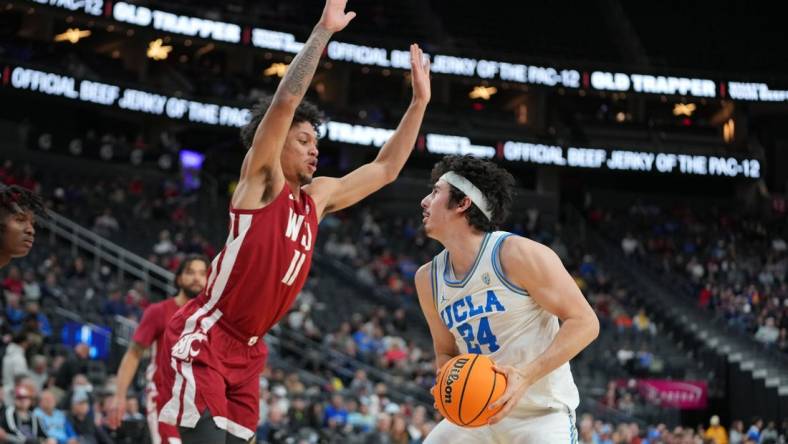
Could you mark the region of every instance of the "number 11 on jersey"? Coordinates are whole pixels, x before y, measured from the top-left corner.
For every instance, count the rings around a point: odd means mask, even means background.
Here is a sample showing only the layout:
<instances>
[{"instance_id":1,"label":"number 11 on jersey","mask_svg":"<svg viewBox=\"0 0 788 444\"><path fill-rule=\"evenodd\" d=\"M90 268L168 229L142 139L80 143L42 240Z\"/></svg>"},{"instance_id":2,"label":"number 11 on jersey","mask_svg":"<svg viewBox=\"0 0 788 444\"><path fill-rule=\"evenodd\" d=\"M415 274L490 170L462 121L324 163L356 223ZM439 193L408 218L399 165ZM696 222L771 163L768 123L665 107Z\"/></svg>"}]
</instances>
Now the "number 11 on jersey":
<instances>
[{"instance_id":1,"label":"number 11 on jersey","mask_svg":"<svg viewBox=\"0 0 788 444\"><path fill-rule=\"evenodd\" d=\"M293 284L301 269L306 257L306 254L294 248L294 253L287 271L281 281L283 284L290 286Z\"/></svg>"}]
</instances>

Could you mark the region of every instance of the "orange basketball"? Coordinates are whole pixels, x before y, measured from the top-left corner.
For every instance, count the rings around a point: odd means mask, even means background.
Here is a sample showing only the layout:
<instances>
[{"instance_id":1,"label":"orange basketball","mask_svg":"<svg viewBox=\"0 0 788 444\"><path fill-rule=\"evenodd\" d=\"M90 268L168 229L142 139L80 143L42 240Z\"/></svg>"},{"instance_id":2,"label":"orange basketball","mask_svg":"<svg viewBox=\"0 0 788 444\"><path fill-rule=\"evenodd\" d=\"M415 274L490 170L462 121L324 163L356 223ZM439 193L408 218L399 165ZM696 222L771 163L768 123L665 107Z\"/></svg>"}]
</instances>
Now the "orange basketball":
<instances>
[{"instance_id":1,"label":"orange basketball","mask_svg":"<svg viewBox=\"0 0 788 444\"><path fill-rule=\"evenodd\" d=\"M506 378L501 374L493 371L494 362L487 356L476 354L461 354L450 360L442 367L433 390L433 395L438 409L443 416L454 424L465 427L479 427L487 424L488 419L500 411L500 407L494 411L488 409L488 405L498 399L504 392L506 388Z\"/></svg>"}]
</instances>

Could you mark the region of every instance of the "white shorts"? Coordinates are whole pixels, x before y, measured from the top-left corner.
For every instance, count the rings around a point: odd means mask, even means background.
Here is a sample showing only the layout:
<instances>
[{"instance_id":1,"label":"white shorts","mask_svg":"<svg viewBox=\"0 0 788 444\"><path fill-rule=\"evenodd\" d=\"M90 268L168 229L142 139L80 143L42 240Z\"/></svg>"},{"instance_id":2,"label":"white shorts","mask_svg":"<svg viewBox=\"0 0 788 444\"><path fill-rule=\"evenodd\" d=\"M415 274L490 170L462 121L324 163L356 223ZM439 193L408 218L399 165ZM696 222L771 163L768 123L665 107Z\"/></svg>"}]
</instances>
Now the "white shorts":
<instances>
[{"instance_id":1,"label":"white shorts","mask_svg":"<svg viewBox=\"0 0 788 444\"><path fill-rule=\"evenodd\" d=\"M423 444L468 444L485 443L508 444L576 444L578 439L574 412L567 410L561 411L550 411L546 413L527 417L507 417L495 425L475 428L467 428L455 425L444 419L431 431Z\"/></svg>"}]
</instances>

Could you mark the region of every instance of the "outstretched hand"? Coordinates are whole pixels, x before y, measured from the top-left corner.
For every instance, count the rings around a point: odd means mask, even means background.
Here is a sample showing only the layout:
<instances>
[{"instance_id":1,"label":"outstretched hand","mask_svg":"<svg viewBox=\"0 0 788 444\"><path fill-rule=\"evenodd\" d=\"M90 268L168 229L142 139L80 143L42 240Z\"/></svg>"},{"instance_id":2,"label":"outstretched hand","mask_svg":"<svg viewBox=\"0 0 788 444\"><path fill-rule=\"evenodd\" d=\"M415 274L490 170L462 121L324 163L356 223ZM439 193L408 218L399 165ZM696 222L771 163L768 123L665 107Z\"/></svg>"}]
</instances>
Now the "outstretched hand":
<instances>
[{"instance_id":1,"label":"outstretched hand","mask_svg":"<svg viewBox=\"0 0 788 444\"><path fill-rule=\"evenodd\" d=\"M326 2L319 24L326 28L329 32L338 32L345 28L348 24L356 15L354 11L346 12L344 11L348 0L326 0Z\"/></svg>"},{"instance_id":2,"label":"outstretched hand","mask_svg":"<svg viewBox=\"0 0 788 444\"><path fill-rule=\"evenodd\" d=\"M428 103L431 97L430 72L430 61L424 57L422 51L417 44L410 45L411 63L411 78L413 90L413 100Z\"/></svg>"}]
</instances>

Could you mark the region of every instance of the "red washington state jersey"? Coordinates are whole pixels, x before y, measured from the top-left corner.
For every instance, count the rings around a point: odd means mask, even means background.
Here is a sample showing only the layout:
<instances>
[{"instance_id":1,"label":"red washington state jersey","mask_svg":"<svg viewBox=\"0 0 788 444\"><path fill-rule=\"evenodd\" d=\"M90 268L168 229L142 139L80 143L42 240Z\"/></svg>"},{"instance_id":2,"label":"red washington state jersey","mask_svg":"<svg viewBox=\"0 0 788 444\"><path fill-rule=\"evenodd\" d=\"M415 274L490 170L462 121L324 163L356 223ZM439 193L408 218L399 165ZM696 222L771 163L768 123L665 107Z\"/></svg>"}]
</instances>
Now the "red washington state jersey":
<instances>
[{"instance_id":1,"label":"red washington state jersey","mask_svg":"<svg viewBox=\"0 0 788 444\"><path fill-rule=\"evenodd\" d=\"M185 359L189 348L178 347L188 345L217 323L229 334L245 342L254 343L286 314L307 278L318 227L317 212L312 198L302 190L299 200L295 200L286 184L277 197L265 207L253 210L230 209L230 229L224 248L212 262L205 292L185 305L181 312L187 319L176 316L174 324L181 324L179 344L173 348L173 357Z\"/></svg>"},{"instance_id":2,"label":"red washington state jersey","mask_svg":"<svg viewBox=\"0 0 788 444\"><path fill-rule=\"evenodd\" d=\"M141 320L133 335L132 340L144 347L151 348L151 355L150 362L146 370L146 378L148 382L147 390L154 400L161 382L157 377L159 373L157 369L169 366L169 353L163 351L164 334L169 321L179 308L173 297L148 306L144 312Z\"/></svg>"}]
</instances>

